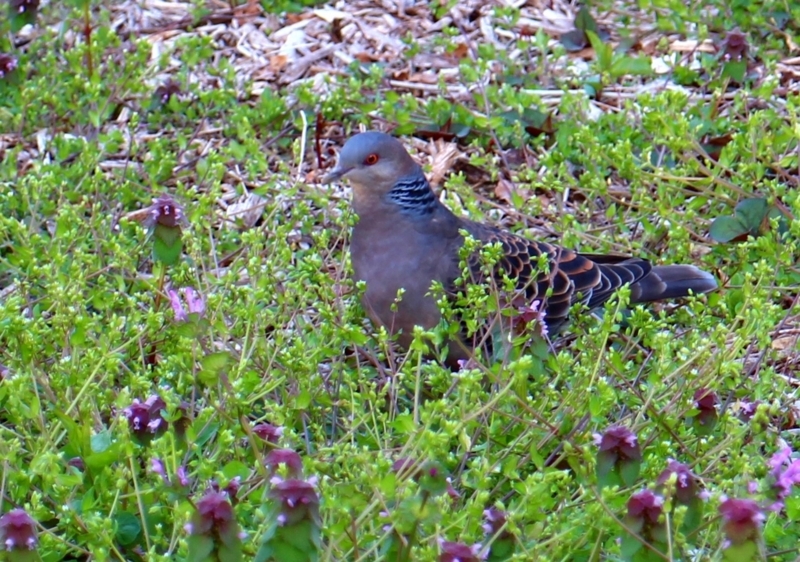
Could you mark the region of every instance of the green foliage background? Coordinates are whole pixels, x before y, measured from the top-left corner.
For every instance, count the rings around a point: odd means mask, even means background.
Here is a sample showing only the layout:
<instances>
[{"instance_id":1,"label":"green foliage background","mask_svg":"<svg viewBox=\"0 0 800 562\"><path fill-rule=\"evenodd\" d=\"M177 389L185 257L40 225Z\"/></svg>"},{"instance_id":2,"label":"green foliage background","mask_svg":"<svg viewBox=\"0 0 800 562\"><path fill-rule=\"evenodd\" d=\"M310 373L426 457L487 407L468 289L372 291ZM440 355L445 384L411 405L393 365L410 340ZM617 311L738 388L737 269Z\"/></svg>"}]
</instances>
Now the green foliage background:
<instances>
[{"instance_id":1,"label":"green foliage background","mask_svg":"<svg viewBox=\"0 0 800 562\"><path fill-rule=\"evenodd\" d=\"M21 505L40 523L40 552L45 560L176 560L187 556L183 526L193 511L187 495L175 494L149 468L156 457L172 472L186 465L196 495L213 479L223 486L238 476L245 482L235 508L248 557L265 525L260 507L268 481L263 465L264 446L249 429L263 420L286 428L280 445L302 453L307 474L319 476L323 533L322 560L381 560L388 522L412 513L401 506L419 490L389 470L398 457L432 460L442 464L460 497L439 496L419 518L413 560L434 560L441 540L483 542L482 512L494 504L507 510L519 560L618 560L626 502L633 491L652 486L669 458L681 460L702 478L710 495L704 526L689 536L676 532L667 560L719 559L723 537L715 514L720 494L745 497L749 481L767 481L765 459L784 441L796 442L798 246L798 96L780 79L800 14L790 3L652 0L615 11L603 3L591 6L621 39L635 39L644 20L666 37L697 39L720 45L737 26L750 45L744 74L721 56L699 53L696 65L679 59L670 77L686 88L643 87L662 79L639 74L641 53L597 46L586 74L576 77L552 65L566 51L541 32L517 39L526 55L513 61L487 42L457 63L460 84L475 84L491 70L499 77L457 101L441 82L438 96L386 88L385 64L353 62L344 73L324 77L324 89L307 82L253 94L253 77L239 74L211 37L186 32L157 55L145 39L112 32L111 13L99 3L47 6L29 39L16 46L6 21L0 50L18 57L18 70L0 80L0 286L0 448L3 512ZM349 277L346 241L354 217L341 191L316 184L315 133L333 147L360 125L393 127L402 136L425 129L456 134L469 160L446 178L444 201L457 212L585 250L626 252L664 263L692 262L718 275L722 289L703 299L627 311L623 296L608 305L600 319L584 316L571 327L571 336L544 358L528 355L453 374L413 349L403 361L365 320ZM616 423L634 429L644 452L638 484L628 489L597 489L593 435ZM165 191L185 205L184 259L166 271L153 264L146 229L130 216ZM709 224L747 198L764 199L782 213L760 223L747 240L722 244L708 238ZM799 503L796 495L765 521L762 546L773 561L797 559ZM171 429L145 446L133 438L123 408L156 392L164 398ZM195 332L173 322L165 284L194 287L208 298L205 318ZM263 196L261 219L250 229L224 219L224 204L248 192ZM711 433L698 434L693 395L704 387L720 396L719 420ZM455 51L461 38L452 26L428 38L405 37L409 53ZM497 30L518 30L515 8L494 6L486 12ZM156 92L170 60L178 92L163 104ZM518 187L503 199L493 189L501 177ZM190 417L184 438L174 427L184 410ZM193 18L207 17L210 7L196 3ZM745 420L741 407L756 402L757 413ZM524 147L535 167L512 157ZM88 44L81 29L88 20L93 30ZM669 515L676 530L684 511Z\"/></svg>"}]
</instances>

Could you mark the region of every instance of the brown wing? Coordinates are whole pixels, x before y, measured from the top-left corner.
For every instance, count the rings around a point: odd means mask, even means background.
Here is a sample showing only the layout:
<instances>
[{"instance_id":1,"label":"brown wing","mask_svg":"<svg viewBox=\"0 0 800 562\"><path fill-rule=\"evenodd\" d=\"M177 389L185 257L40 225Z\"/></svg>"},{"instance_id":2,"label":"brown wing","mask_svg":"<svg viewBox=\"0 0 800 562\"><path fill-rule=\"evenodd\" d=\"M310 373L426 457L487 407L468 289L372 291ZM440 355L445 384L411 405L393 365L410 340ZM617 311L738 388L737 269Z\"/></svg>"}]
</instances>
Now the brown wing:
<instances>
[{"instance_id":1,"label":"brown wing","mask_svg":"<svg viewBox=\"0 0 800 562\"><path fill-rule=\"evenodd\" d=\"M601 274L601 281L595 288L591 298L586 305L591 309L601 305L612 296L615 291L626 284L635 285L652 271L653 266L646 260L624 256L593 254L580 254L585 258L589 259L599 267ZM633 295L634 303L636 300L635 295Z\"/></svg>"},{"instance_id":2,"label":"brown wing","mask_svg":"<svg viewBox=\"0 0 800 562\"><path fill-rule=\"evenodd\" d=\"M502 230L476 223L471 223L466 227L472 236L488 244L500 242L503 249L503 256L495 266L494 276L498 281L505 275L516 280L516 288L528 304L537 299L543 301L548 327L554 331L566 320L571 306L577 302L584 302L590 309L601 305L620 287L627 283L634 283L649 273L651 266L647 261L629 257L582 254L544 242L532 241ZM475 281L481 281L480 261L477 255L473 255L468 262ZM550 270L539 271L539 259L544 253Z\"/></svg>"}]
</instances>

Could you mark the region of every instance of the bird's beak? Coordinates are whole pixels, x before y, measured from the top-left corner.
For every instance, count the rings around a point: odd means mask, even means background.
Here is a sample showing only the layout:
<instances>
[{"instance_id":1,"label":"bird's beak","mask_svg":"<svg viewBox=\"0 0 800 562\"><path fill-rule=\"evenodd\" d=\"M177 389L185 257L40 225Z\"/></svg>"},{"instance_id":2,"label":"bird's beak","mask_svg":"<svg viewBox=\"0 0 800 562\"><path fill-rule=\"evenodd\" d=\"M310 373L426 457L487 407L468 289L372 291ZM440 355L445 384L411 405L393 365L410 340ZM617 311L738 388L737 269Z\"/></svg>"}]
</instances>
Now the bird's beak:
<instances>
[{"instance_id":1,"label":"bird's beak","mask_svg":"<svg viewBox=\"0 0 800 562\"><path fill-rule=\"evenodd\" d=\"M321 181L324 183L331 183L342 178L351 171L351 168L342 167L341 165L337 165L336 167L323 177Z\"/></svg>"}]
</instances>

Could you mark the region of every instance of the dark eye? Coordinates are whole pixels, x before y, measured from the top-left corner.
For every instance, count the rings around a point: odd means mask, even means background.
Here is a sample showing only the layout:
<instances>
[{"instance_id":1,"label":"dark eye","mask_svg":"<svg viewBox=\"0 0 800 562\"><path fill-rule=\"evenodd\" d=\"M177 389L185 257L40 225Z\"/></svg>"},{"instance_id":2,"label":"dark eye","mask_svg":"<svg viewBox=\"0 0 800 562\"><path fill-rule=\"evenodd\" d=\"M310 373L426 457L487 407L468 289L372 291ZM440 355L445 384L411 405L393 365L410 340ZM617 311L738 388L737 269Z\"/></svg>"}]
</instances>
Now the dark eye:
<instances>
[{"instance_id":1,"label":"dark eye","mask_svg":"<svg viewBox=\"0 0 800 562\"><path fill-rule=\"evenodd\" d=\"M372 153L367 156L363 162L367 165L373 165L377 163L379 159L378 155L374 153Z\"/></svg>"}]
</instances>

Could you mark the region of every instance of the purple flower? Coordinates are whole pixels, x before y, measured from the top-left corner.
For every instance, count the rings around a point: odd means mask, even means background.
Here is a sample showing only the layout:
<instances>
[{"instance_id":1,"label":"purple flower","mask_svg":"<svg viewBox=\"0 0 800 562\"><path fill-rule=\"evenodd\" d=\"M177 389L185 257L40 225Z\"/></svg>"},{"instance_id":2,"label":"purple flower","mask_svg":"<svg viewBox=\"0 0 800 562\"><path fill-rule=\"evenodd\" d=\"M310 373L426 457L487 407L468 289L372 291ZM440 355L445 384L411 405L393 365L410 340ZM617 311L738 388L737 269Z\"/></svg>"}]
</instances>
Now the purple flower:
<instances>
[{"instance_id":1,"label":"purple flower","mask_svg":"<svg viewBox=\"0 0 800 562\"><path fill-rule=\"evenodd\" d=\"M148 229L159 225L171 228L185 226L187 221L183 207L174 200L171 196L164 194L153 200L153 203L148 207L143 209L144 213L143 222ZM138 213L134 216L139 217Z\"/></svg>"},{"instance_id":2,"label":"purple flower","mask_svg":"<svg viewBox=\"0 0 800 562\"><path fill-rule=\"evenodd\" d=\"M0 517L0 542L6 550L11 551L23 549L26 550L34 550L37 545L36 525L33 519L22 509L14 509Z\"/></svg>"},{"instance_id":3,"label":"purple flower","mask_svg":"<svg viewBox=\"0 0 800 562\"><path fill-rule=\"evenodd\" d=\"M446 491L448 496L451 500L455 501L461 498L461 494L453 487L451 478L447 476L446 481Z\"/></svg>"},{"instance_id":4,"label":"purple flower","mask_svg":"<svg viewBox=\"0 0 800 562\"><path fill-rule=\"evenodd\" d=\"M459 371L466 371L479 368L479 366L477 362L474 358L470 357L469 359L460 359L456 361L459 367Z\"/></svg>"},{"instance_id":5,"label":"purple flower","mask_svg":"<svg viewBox=\"0 0 800 562\"><path fill-rule=\"evenodd\" d=\"M17 59L13 56L9 54L0 53L0 80L12 72L17 68Z\"/></svg>"},{"instance_id":6,"label":"purple flower","mask_svg":"<svg viewBox=\"0 0 800 562\"><path fill-rule=\"evenodd\" d=\"M278 523L282 526L295 524L303 520L311 520L318 523L319 517L319 498L312 482L296 479L283 480L279 478L274 478L272 487L269 492L269 497L278 503L279 510Z\"/></svg>"},{"instance_id":7,"label":"purple flower","mask_svg":"<svg viewBox=\"0 0 800 562\"><path fill-rule=\"evenodd\" d=\"M725 499L719 507L719 511L723 519L723 529L728 540L733 544L740 544L748 541L753 540L757 537L765 517L758 505L754 500L748 499Z\"/></svg>"},{"instance_id":8,"label":"purple flower","mask_svg":"<svg viewBox=\"0 0 800 562\"><path fill-rule=\"evenodd\" d=\"M161 477L166 484L174 488L181 487L186 487L190 485L190 481L187 472L186 468L183 464L179 466L176 472L174 481L169 478L163 461L157 458L153 458L151 461L151 471ZM175 481L178 483L175 486Z\"/></svg>"},{"instance_id":9,"label":"purple flower","mask_svg":"<svg viewBox=\"0 0 800 562\"><path fill-rule=\"evenodd\" d=\"M598 434L594 434L594 439L601 452L611 455L617 460L641 460L641 454L636 435L630 430L621 426L612 426L605 431L602 435Z\"/></svg>"},{"instance_id":10,"label":"purple flower","mask_svg":"<svg viewBox=\"0 0 800 562\"><path fill-rule=\"evenodd\" d=\"M596 459L596 471L598 483L601 487L612 485L632 486L638 477L641 461L641 451L635 434L630 430L621 426L612 426L602 434L594 434L594 441L599 448Z\"/></svg>"},{"instance_id":11,"label":"purple flower","mask_svg":"<svg viewBox=\"0 0 800 562\"><path fill-rule=\"evenodd\" d=\"M800 459L794 459L777 477L778 486L786 490L785 497L788 496L791 491L791 487L800 483Z\"/></svg>"},{"instance_id":12,"label":"purple flower","mask_svg":"<svg viewBox=\"0 0 800 562\"><path fill-rule=\"evenodd\" d=\"M477 544L470 546L460 543L444 541L440 541L440 549L439 562L479 562L485 558L479 555L482 549L482 544Z\"/></svg>"},{"instance_id":13,"label":"purple flower","mask_svg":"<svg viewBox=\"0 0 800 562\"><path fill-rule=\"evenodd\" d=\"M181 90L180 84L169 77L163 84L156 88L154 95L160 104L166 104L173 95L177 95Z\"/></svg>"},{"instance_id":14,"label":"purple flower","mask_svg":"<svg viewBox=\"0 0 800 562\"><path fill-rule=\"evenodd\" d=\"M421 490L429 494L438 495L445 493L457 493L452 487L443 467L436 462L432 461L428 461L422 466L421 475L417 481Z\"/></svg>"},{"instance_id":15,"label":"purple flower","mask_svg":"<svg viewBox=\"0 0 800 562\"><path fill-rule=\"evenodd\" d=\"M664 501L662 497L646 489L632 495L627 504L627 514L629 518L640 521L646 526L651 526L657 524L662 513Z\"/></svg>"},{"instance_id":16,"label":"purple flower","mask_svg":"<svg viewBox=\"0 0 800 562\"><path fill-rule=\"evenodd\" d=\"M205 298L191 287L185 287L178 290L168 288L167 293L177 322L185 322L189 319L189 315L194 314L201 318L205 314L206 308Z\"/></svg>"},{"instance_id":17,"label":"purple flower","mask_svg":"<svg viewBox=\"0 0 800 562\"><path fill-rule=\"evenodd\" d=\"M189 226L183 207L167 194L154 199L151 205L134 211L126 215L127 219L141 222L147 230L152 240L153 259L167 266L176 265L181 260L183 249L183 227Z\"/></svg>"},{"instance_id":18,"label":"purple flower","mask_svg":"<svg viewBox=\"0 0 800 562\"><path fill-rule=\"evenodd\" d=\"M538 334L542 337L547 337L549 333L545 319L546 313L545 309L540 309L542 302L539 300L535 300L528 305L517 308L519 313L514 319L513 324L519 329L523 329L532 323L535 323L535 327L538 328Z\"/></svg>"},{"instance_id":19,"label":"purple flower","mask_svg":"<svg viewBox=\"0 0 800 562\"><path fill-rule=\"evenodd\" d=\"M196 510L191 521L186 527L190 535L206 535L225 543L235 542L239 536L239 530L232 507L226 494L209 490L196 504Z\"/></svg>"},{"instance_id":20,"label":"purple flower","mask_svg":"<svg viewBox=\"0 0 800 562\"><path fill-rule=\"evenodd\" d=\"M722 55L725 60L740 60L746 56L749 47L747 41L746 35L737 29L729 32L724 40L722 48Z\"/></svg>"},{"instance_id":21,"label":"purple flower","mask_svg":"<svg viewBox=\"0 0 800 562\"><path fill-rule=\"evenodd\" d=\"M780 511L783 507L785 499L791 494L793 486L800 484L800 459L796 459L792 460L792 450L789 446L784 446L769 459L767 464L770 468L770 475L773 480L772 489L777 500L770 509L774 511Z\"/></svg>"},{"instance_id":22,"label":"purple flower","mask_svg":"<svg viewBox=\"0 0 800 562\"><path fill-rule=\"evenodd\" d=\"M123 410L123 412L128 421L131 431L138 437L146 437L152 434L161 434L167 429L168 423L164 419L161 412L166 408L166 403L157 395L152 395L143 403L136 399L133 400L132 404Z\"/></svg>"},{"instance_id":23,"label":"purple flower","mask_svg":"<svg viewBox=\"0 0 800 562\"><path fill-rule=\"evenodd\" d=\"M663 486L670 478L672 474L676 474L675 489L675 496L678 503L685 505L689 505L693 499L698 498L699 489L698 484L698 479L686 465L674 460L669 460L668 466L659 476L657 482L659 486Z\"/></svg>"},{"instance_id":24,"label":"purple flower","mask_svg":"<svg viewBox=\"0 0 800 562\"><path fill-rule=\"evenodd\" d=\"M168 481L168 479L163 461L157 458L153 458L151 461L151 471L156 474L162 477L163 480Z\"/></svg>"},{"instance_id":25,"label":"purple flower","mask_svg":"<svg viewBox=\"0 0 800 562\"><path fill-rule=\"evenodd\" d=\"M697 418L698 423L702 426L713 428L716 422L717 416L716 406L718 402L717 396L712 390L705 388L701 388L694 393L694 405L699 411Z\"/></svg>"},{"instance_id":26,"label":"purple flower","mask_svg":"<svg viewBox=\"0 0 800 562\"><path fill-rule=\"evenodd\" d=\"M278 440L283 434L285 428L266 423L259 423L253 427L253 433L257 435L260 438L272 444L277 444Z\"/></svg>"},{"instance_id":27,"label":"purple flower","mask_svg":"<svg viewBox=\"0 0 800 562\"><path fill-rule=\"evenodd\" d=\"M769 459L767 464L772 470L772 474L775 476L782 471L785 465L789 464L791 460L792 450L789 446L784 446Z\"/></svg>"},{"instance_id":28,"label":"purple flower","mask_svg":"<svg viewBox=\"0 0 800 562\"><path fill-rule=\"evenodd\" d=\"M226 486L222 488L216 480L212 480L210 484L211 489L216 492L226 493L231 500L233 505L236 505L236 497L241 486L241 477L237 476L230 480Z\"/></svg>"},{"instance_id":29,"label":"purple flower","mask_svg":"<svg viewBox=\"0 0 800 562\"><path fill-rule=\"evenodd\" d=\"M504 529L507 521L507 513L495 507L492 507L483 511L484 521L482 528L485 534L489 537L499 534L498 538L504 538L510 534Z\"/></svg>"},{"instance_id":30,"label":"purple flower","mask_svg":"<svg viewBox=\"0 0 800 562\"><path fill-rule=\"evenodd\" d=\"M184 487L189 486L190 482L185 465L180 465L176 472L176 476L179 484Z\"/></svg>"},{"instance_id":31,"label":"purple flower","mask_svg":"<svg viewBox=\"0 0 800 562\"><path fill-rule=\"evenodd\" d=\"M232 478L224 489L225 493L226 493L232 498L236 497L241 486L241 477L237 476Z\"/></svg>"},{"instance_id":32,"label":"purple flower","mask_svg":"<svg viewBox=\"0 0 800 562\"><path fill-rule=\"evenodd\" d=\"M625 519L626 525L633 531L649 542L663 543L666 539L666 523L660 519L663 512L664 498L647 489L632 494L627 503L627 513Z\"/></svg>"},{"instance_id":33,"label":"purple flower","mask_svg":"<svg viewBox=\"0 0 800 562\"><path fill-rule=\"evenodd\" d=\"M39 6L39 0L10 0L10 7L12 11L21 14L37 10Z\"/></svg>"},{"instance_id":34,"label":"purple flower","mask_svg":"<svg viewBox=\"0 0 800 562\"><path fill-rule=\"evenodd\" d=\"M738 417L743 421L750 421L756 412L758 407L762 402L757 400L753 402L743 400L739 402L739 412Z\"/></svg>"},{"instance_id":35,"label":"purple flower","mask_svg":"<svg viewBox=\"0 0 800 562\"><path fill-rule=\"evenodd\" d=\"M303 466L301 457L294 451L286 449L276 449L271 451L266 455L265 462L266 466L270 469L270 475L275 475L279 465L284 465L287 471L287 475L291 478L299 478L302 474Z\"/></svg>"}]
</instances>

